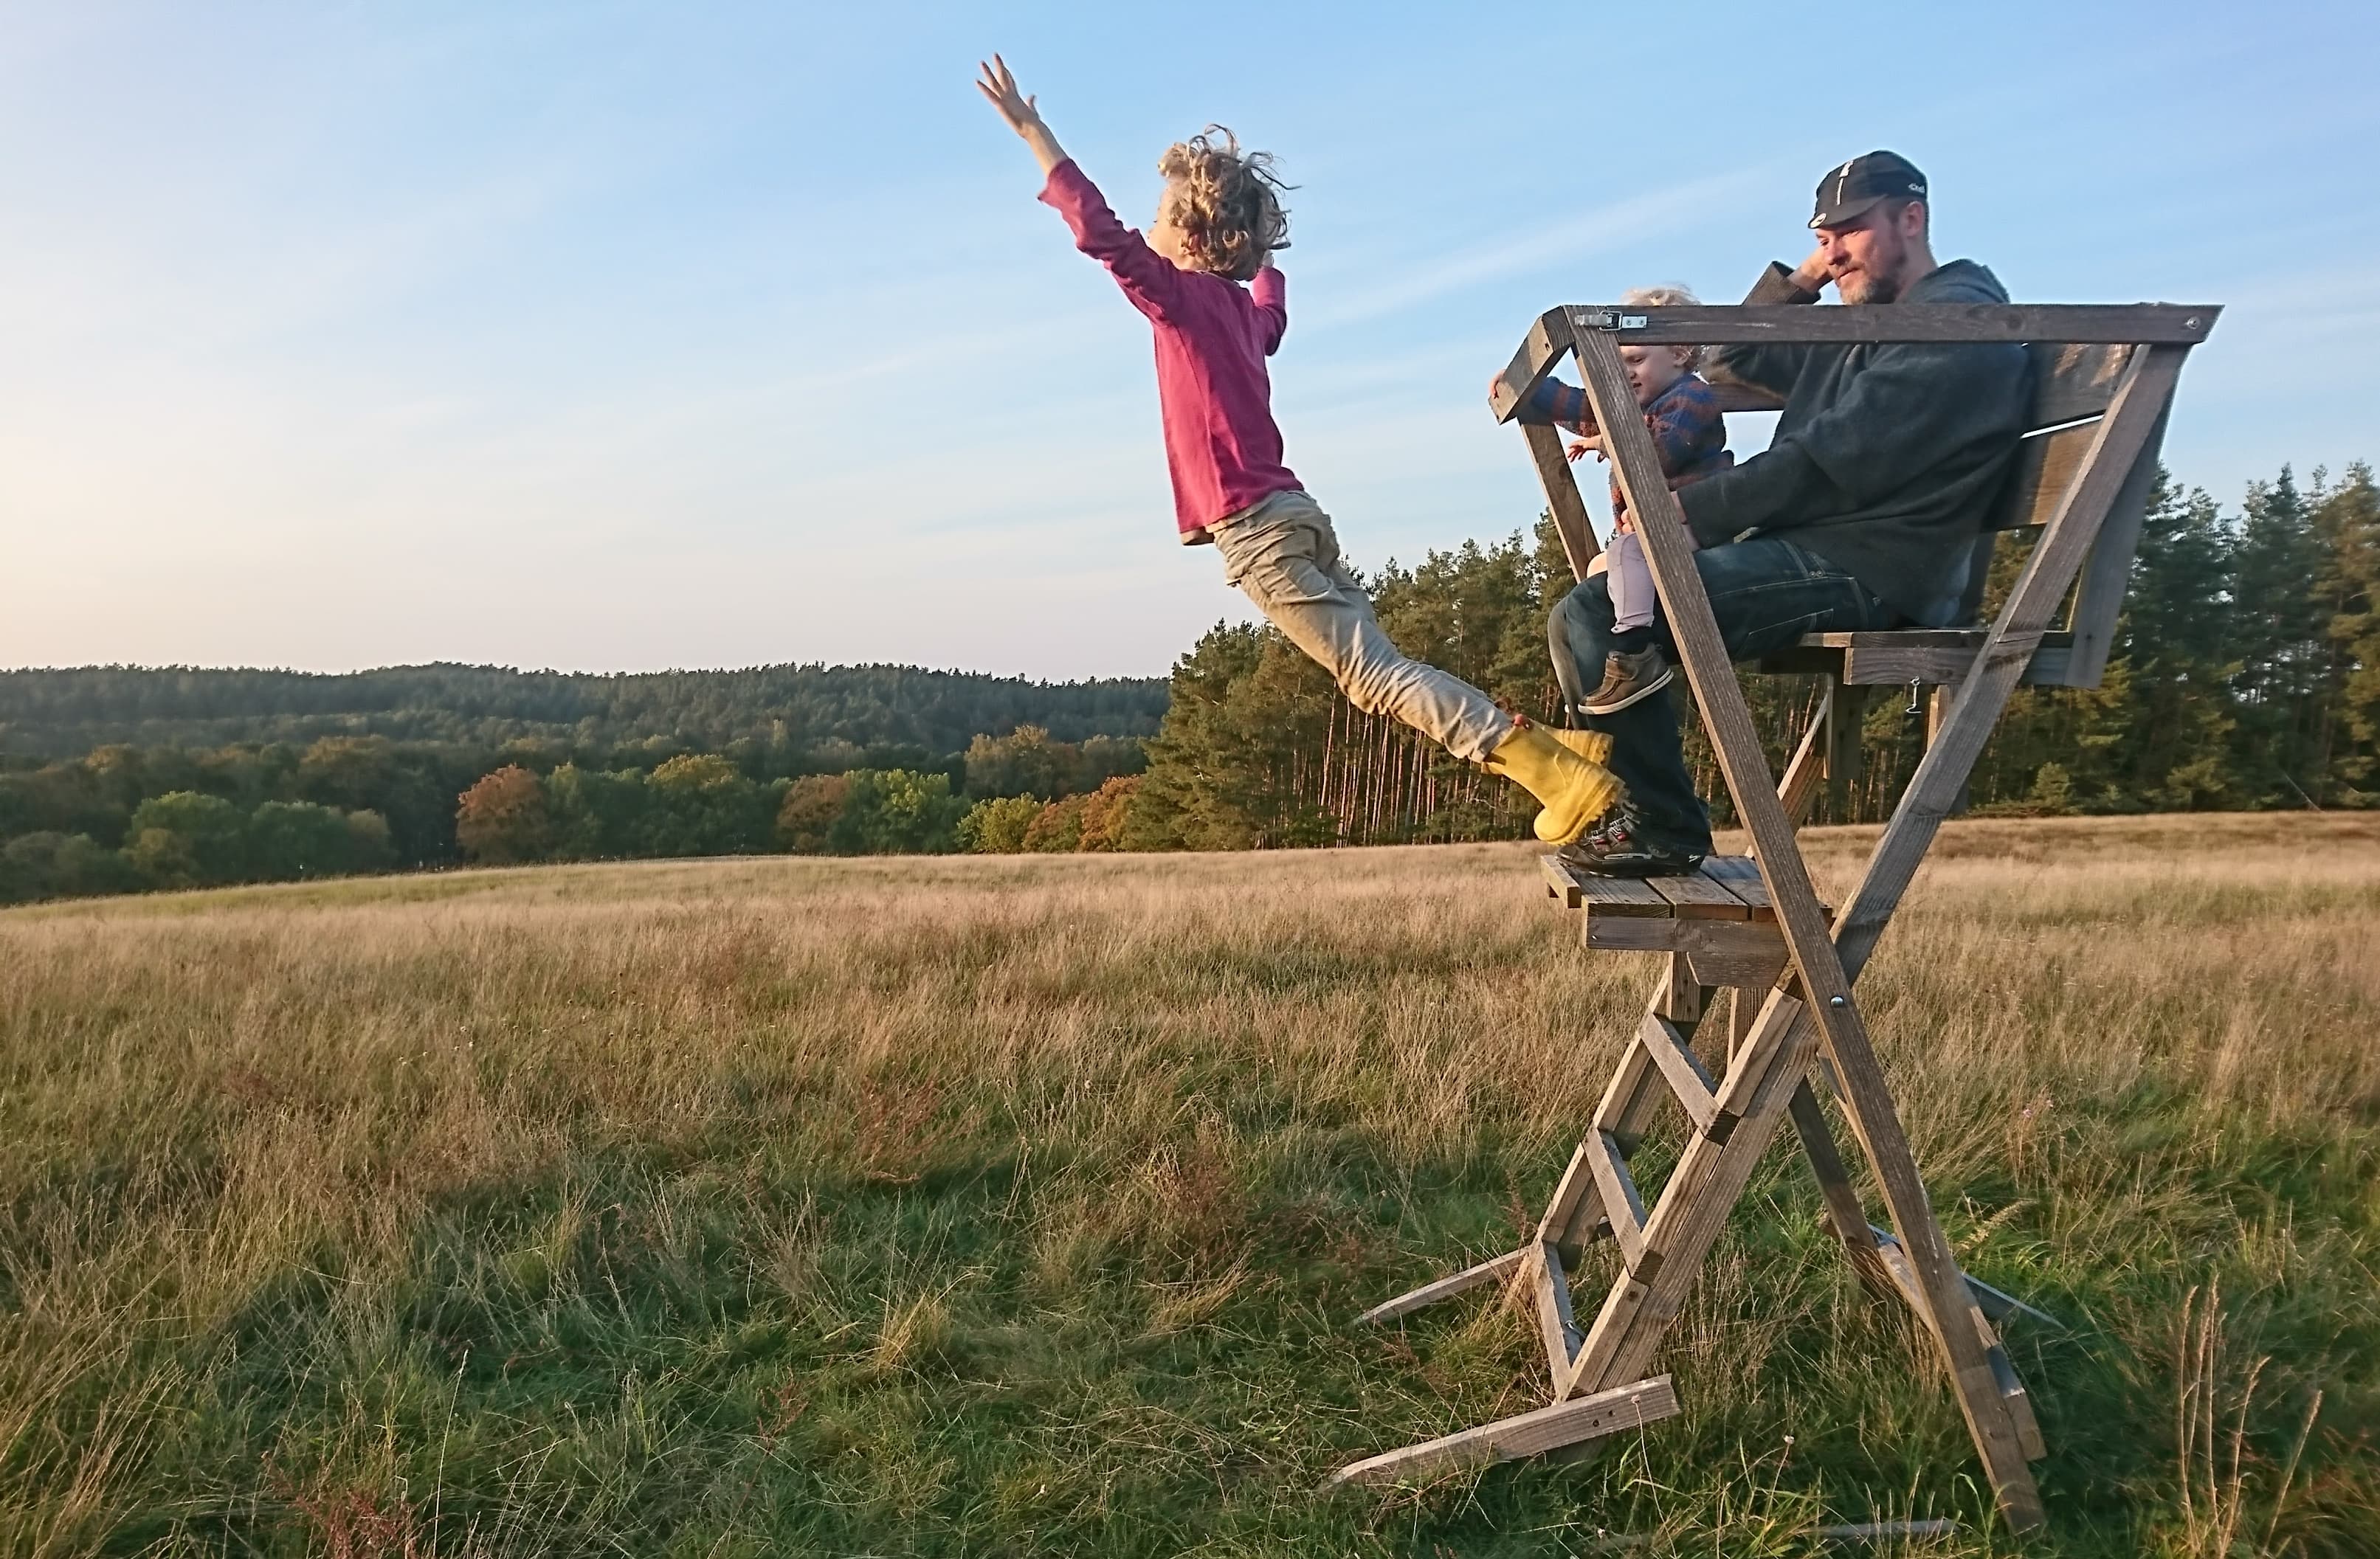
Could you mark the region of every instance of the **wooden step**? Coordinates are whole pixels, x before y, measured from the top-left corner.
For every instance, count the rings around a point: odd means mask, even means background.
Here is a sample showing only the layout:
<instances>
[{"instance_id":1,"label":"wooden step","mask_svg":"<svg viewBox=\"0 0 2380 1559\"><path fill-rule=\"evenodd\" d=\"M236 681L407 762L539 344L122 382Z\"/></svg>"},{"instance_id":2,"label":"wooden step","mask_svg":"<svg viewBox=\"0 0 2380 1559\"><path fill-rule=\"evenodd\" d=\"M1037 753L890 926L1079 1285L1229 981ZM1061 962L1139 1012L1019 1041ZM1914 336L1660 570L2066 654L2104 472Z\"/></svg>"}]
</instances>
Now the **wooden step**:
<instances>
[{"instance_id":1,"label":"wooden step","mask_svg":"<svg viewBox=\"0 0 2380 1559\"><path fill-rule=\"evenodd\" d=\"M1701 985L1759 987L1772 983L1788 957L1757 864L1748 856L1709 856L1695 873L1678 876L1634 878L1601 876L1572 868L1555 854L1540 857L1550 897L1585 913L1582 944L1597 950L1666 951L1687 954Z\"/></svg>"}]
</instances>

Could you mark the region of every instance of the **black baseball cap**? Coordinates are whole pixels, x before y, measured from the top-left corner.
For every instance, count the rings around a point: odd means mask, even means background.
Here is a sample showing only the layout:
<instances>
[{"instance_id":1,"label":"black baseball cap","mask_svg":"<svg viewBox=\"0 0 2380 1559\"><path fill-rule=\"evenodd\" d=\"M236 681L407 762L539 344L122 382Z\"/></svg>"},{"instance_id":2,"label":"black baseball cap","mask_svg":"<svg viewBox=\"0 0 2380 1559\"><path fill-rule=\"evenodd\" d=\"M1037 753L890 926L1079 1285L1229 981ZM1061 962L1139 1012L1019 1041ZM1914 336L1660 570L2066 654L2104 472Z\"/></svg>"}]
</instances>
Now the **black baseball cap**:
<instances>
[{"instance_id":1,"label":"black baseball cap","mask_svg":"<svg viewBox=\"0 0 2380 1559\"><path fill-rule=\"evenodd\" d=\"M1843 225L1887 199L1926 199L1928 184L1916 167L1894 152L1880 150L1852 159L1828 173L1817 185L1814 214L1808 225L1813 229Z\"/></svg>"}]
</instances>

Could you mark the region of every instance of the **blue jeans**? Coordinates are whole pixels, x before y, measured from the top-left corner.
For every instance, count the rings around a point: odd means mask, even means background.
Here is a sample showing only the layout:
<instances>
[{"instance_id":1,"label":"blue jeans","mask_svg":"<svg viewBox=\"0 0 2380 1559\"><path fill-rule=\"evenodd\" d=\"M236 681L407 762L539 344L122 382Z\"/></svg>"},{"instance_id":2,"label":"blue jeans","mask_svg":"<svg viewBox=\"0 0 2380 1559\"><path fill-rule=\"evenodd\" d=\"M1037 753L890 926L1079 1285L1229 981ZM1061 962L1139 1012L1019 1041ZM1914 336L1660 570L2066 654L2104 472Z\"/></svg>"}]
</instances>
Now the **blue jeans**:
<instances>
[{"instance_id":1,"label":"blue jeans","mask_svg":"<svg viewBox=\"0 0 2380 1559\"><path fill-rule=\"evenodd\" d=\"M1730 659L1744 660L1790 646L1805 632L1881 630L1900 621L1898 614L1842 569L1787 539L1767 537L1701 550L1693 555ZM1685 685L1680 681L1611 716L1585 716L1587 725L1614 738L1609 767L1621 778L1647 833L1690 852L1708 852L1710 842L1708 816L1684 765L1673 691ZM1554 609L1548 622L1549 649L1564 699L1574 718L1583 714L1581 701L1601 683L1615 622L1606 574L1597 574L1572 589ZM1674 642L1665 615L1657 618L1651 631L1674 660Z\"/></svg>"}]
</instances>

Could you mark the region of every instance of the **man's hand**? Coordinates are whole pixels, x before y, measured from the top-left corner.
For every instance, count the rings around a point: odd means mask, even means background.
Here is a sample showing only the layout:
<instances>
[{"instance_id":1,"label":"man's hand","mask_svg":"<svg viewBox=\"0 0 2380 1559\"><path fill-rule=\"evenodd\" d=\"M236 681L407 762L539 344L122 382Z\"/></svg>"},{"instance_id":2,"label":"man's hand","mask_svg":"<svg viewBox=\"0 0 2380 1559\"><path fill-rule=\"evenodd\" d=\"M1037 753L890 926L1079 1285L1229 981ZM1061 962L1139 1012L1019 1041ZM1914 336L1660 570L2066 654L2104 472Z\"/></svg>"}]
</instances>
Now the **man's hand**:
<instances>
[{"instance_id":1,"label":"man's hand","mask_svg":"<svg viewBox=\"0 0 2380 1559\"><path fill-rule=\"evenodd\" d=\"M1825 244L1821 244L1792 272L1791 282L1802 290L1815 295L1820 293L1833 279Z\"/></svg>"},{"instance_id":2,"label":"man's hand","mask_svg":"<svg viewBox=\"0 0 2380 1559\"><path fill-rule=\"evenodd\" d=\"M1005 62L996 54L990 63L978 63L982 75L975 84L1009 127L1029 144L1045 174L1067 158L1038 113L1038 99L1022 93Z\"/></svg>"}]
</instances>

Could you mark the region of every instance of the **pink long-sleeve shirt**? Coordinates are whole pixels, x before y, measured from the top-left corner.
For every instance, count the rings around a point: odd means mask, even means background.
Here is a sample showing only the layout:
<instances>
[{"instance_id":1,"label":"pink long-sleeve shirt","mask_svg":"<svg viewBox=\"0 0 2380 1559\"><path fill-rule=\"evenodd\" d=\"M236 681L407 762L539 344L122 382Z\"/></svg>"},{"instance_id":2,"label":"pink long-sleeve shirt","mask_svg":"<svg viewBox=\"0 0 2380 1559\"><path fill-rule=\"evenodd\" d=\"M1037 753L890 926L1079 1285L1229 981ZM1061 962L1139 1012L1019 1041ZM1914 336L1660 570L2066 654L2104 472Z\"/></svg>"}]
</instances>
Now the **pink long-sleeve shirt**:
<instances>
[{"instance_id":1,"label":"pink long-sleeve shirt","mask_svg":"<svg viewBox=\"0 0 2380 1559\"><path fill-rule=\"evenodd\" d=\"M1070 158L1051 169L1040 199L1065 218L1079 249L1106 265L1129 301L1151 320L1167 459L1175 498L1178 527L1185 545L1208 541L1208 526L1272 495L1301 485L1282 462L1282 440L1269 410L1269 383L1265 359L1278 348L1287 327L1284 278L1275 268L1261 269L1250 287L1213 274L1181 269L1153 250L1138 232L1123 226L1087 177Z\"/></svg>"}]
</instances>

